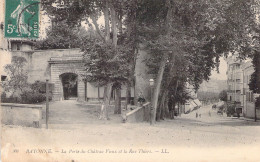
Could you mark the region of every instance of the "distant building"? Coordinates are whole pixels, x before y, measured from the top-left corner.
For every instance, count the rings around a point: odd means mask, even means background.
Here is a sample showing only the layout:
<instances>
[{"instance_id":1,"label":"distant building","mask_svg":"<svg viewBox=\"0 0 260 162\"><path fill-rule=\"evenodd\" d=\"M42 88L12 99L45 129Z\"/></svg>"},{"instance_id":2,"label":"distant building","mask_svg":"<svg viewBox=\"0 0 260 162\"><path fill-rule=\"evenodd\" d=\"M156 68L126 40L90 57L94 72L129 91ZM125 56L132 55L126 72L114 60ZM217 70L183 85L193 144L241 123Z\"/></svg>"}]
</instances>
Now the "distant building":
<instances>
[{"instance_id":1,"label":"distant building","mask_svg":"<svg viewBox=\"0 0 260 162\"><path fill-rule=\"evenodd\" d=\"M248 85L250 81L251 75L254 71L254 68L251 62L252 61L242 64L242 65L243 79L243 89L241 92L242 97L242 101L241 105L243 106L244 110L244 116L250 118L254 118L255 116L255 99L258 95L253 93L253 92L249 90L249 85ZM260 113L259 109L256 110L257 116L257 118L260 118Z\"/></svg>"},{"instance_id":2,"label":"distant building","mask_svg":"<svg viewBox=\"0 0 260 162\"><path fill-rule=\"evenodd\" d=\"M242 79L242 73L241 64L243 63L240 59L239 60L235 54L234 56L228 57L227 60L228 67L227 72L227 93L228 101L232 101L234 102L241 103L241 98L240 100L241 95Z\"/></svg>"},{"instance_id":3,"label":"distant building","mask_svg":"<svg viewBox=\"0 0 260 162\"><path fill-rule=\"evenodd\" d=\"M230 102L235 102L237 106L236 108L242 108L242 112L244 117L250 118L254 118L255 116L255 99L258 95L249 90L249 85L248 85L250 81L251 75L254 71L254 69L251 60L243 61L238 58L237 55L235 55L228 57L226 61L228 66L227 73L227 79L228 77L227 84L228 89L227 92L227 101ZM260 112L257 108L256 113L258 118L260 118Z\"/></svg>"}]
</instances>

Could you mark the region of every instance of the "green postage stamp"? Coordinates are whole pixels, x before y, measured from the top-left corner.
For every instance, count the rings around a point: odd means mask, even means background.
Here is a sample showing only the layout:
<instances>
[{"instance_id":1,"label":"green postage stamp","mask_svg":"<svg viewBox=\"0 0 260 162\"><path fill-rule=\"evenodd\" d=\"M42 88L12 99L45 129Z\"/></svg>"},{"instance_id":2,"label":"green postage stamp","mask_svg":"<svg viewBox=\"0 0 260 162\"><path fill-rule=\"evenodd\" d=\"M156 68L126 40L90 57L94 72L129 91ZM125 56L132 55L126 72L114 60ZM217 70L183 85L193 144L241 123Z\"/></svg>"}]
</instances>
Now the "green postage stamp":
<instances>
[{"instance_id":1,"label":"green postage stamp","mask_svg":"<svg viewBox=\"0 0 260 162\"><path fill-rule=\"evenodd\" d=\"M5 37L8 38L26 38L35 39L39 37L39 8L40 0L5 0Z\"/></svg>"}]
</instances>

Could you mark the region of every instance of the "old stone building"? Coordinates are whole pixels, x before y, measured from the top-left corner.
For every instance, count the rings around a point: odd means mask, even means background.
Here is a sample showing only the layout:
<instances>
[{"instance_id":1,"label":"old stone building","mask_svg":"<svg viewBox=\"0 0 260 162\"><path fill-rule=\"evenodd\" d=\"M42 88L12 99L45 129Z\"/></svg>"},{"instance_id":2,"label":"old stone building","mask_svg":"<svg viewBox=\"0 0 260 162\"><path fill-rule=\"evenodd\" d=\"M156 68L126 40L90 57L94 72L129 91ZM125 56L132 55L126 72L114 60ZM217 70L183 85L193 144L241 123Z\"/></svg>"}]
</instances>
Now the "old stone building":
<instances>
[{"instance_id":1,"label":"old stone building","mask_svg":"<svg viewBox=\"0 0 260 162\"><path fill-rule=\"evenodd\" d=\"M35 50L33 45L34 43L33 41L21 40L7 40L6 46L1 47L1 58L6 58L1 64L1 77L6 75L3 70L4 65L11 63L11 56L19 56L24 57L27 61L25 68L28 75L28 82L33 83L36 81L41 81L45 82L47 79L53 84L53 88L52 92L53 96L53 100L59 100L76 99L82 101L95 100L99 98L103 98L103 87L97 87L92 83L84 81L83 76L85 72L84 69L84 65L82 53L79 49L62 49L40 50ZM124 86L121 93L124 98L126 93ZM134 92L132 87L132 92L131 96L134 97Z\"/></svg>"},{"instance_id":2,"label":"old stone building","mask_svg":"<svg viewBox=\"0 0 260 162\"><path fill-rule=\"evenodd\" d=\"M243 60L243 61L238 58L236 54L227 58L228 69L227 70L228 79L227 82L228 89L227 94L227 100L230 102L236 102L237 104L237 108L241 108L242 110L243 116L249 118L254 118L256 113L257 118L260 118L260 112L257 108L255 112L255 98L260 95L259 94L255 94L249 89L249 85L248 85L250 81L251 75L254 71L254 69L251 60Z\"/></svg>"}]
</instances>

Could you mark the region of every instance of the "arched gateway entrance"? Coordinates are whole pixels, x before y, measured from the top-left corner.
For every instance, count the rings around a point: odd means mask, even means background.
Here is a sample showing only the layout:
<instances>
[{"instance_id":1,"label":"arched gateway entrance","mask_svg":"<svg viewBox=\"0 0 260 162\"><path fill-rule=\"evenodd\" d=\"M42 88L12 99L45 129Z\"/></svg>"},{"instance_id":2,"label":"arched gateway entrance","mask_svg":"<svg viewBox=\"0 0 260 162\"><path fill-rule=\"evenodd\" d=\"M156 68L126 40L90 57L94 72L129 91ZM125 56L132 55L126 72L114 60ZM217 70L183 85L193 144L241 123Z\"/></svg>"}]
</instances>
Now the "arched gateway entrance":
<instances>
[{"instance_id":1,"label":"arched gateway entrance","mask_svg":"<svg viewBox=\"0 0 260 162\"><path fill-rule=\"evenodd\" d=\"M82 76L85 72L84 69L84 64L83 59L81 54L71 54L67 53L66 55L58 57L51 57L49 62L50 66L51 81L54 85L53 96L53 100L58 101L56 100L61 100L76 99L82 101L86 101L87 97L86 95L86 91L87 87L86 84L82 78Z\"/></svg>"},{"instance_id":2,"label":"arched gateway entrance","mask_svg":"<svg viewBox=\"0 0 260 162\"><path fill-rule=\"evenodd\" d=\"M63 96L64 100L75 99L77 99L78 95L78 78L77 74L71 73L65 73L60 75L60 78L62 85Z\"/></svg>"}]
</instances>

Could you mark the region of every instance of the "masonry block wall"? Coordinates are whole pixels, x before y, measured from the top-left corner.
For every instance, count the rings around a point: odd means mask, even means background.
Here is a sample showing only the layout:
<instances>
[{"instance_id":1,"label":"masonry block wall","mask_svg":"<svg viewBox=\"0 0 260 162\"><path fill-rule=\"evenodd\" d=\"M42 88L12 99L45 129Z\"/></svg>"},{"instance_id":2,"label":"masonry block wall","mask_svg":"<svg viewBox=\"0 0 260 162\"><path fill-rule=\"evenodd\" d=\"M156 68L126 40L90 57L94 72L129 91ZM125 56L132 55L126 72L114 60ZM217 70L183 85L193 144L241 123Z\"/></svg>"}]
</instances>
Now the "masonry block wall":
<instances>
[{"instance_id":1,"label":"masonry block wall","mask_svg":"<svg viewBox=\"0 0 260 162\"><path fill-rule=\"evenodd\" d=\"M84 69L84 65L82 56L82 52L78 49L52 49L50 50L39 50L17 51L12 51L11 54L13 56L17 56L24 57L27 61L26 66L25 64L25 69L28 75L28 82L33 83L36 81L41 81L45 82L47 78L54 85L53 94L53 100L63 100L64 98L63 91L63 87L61 79L61 75L67 73L73 73L77 75L77 86L78 100L84 101L91 100L96 100L98 97L103 98L104 87L97 87L92 83L87 82L87 83L84 82L82 76L85 72ZM122 86L122 97L125 97L126 93L126 89L125 86ZM140 81L140 83L148 84L149 79L146 79L150 77L144 77L144 82ZM134 90L132 87L131 93L131 97L135 96L134 95ZM138 87L144 88L142 87L148 87L142 84ZM141 70L140 73L144 74Z\"/></svg>"},{"instance_id":2,"label":"masonry block wall","mask_svg":"<svg viewBox=\"0 0 260 162\"><path fill-rule=\"evenodd\" d=\"M65 73L72 73L77 74L78 80L78 87L77 85L78 91L78 100L85 100L85 86L82 78L81 75L84 74L84 64L82 63L71 63L62 62L58 63L51 63L51 83L55 84L54 85L53 99L56 100L63 100L63 88L60 76Z\"/></svg>"},{"instance_id":3,"label":"masonry block wall","mask_svg":"<svg viewBox=\"0 0 260 162\"><path fill-rule=\"evenodd\" d=\"M1 121L3 124L12 125L16 125L34 127L41 127L43 121L42 120L42 107L41 105L23 104L4 103L3 103L1 105Z\"/></svg>"}]
</instances>

